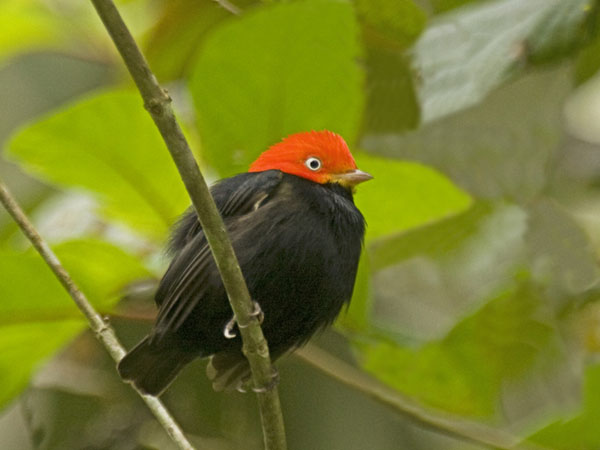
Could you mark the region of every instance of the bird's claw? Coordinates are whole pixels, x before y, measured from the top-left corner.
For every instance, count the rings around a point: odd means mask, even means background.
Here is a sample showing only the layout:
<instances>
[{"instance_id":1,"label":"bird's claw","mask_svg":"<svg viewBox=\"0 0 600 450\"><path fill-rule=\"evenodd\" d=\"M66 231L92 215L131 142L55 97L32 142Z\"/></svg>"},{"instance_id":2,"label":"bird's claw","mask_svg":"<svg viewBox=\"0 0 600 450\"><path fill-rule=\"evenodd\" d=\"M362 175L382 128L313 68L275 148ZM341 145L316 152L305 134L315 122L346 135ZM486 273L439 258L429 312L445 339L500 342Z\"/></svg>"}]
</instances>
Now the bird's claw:
<instances>
[{"instance_id":1,"label":"bird's claw","mask_svg":"<svg viewBox=\"0 0 600 450\"><path fill-rule=\"evenodd\" d=\"M279 384L280 378L278 370L274 367L272 367L272 372L271 379L266 385L259 387L252 387L252 391L256 393L265 393L270 391L274 388Z\"/></svg>"},{"instance_id":2,"label":"bird's claw","mask_svg":"<svg viewBox=\"0 0 600 450\"><path fill-rule=\"evenodd\" d=\"M280 378L278 370L272 365L272 377L270 381L266 385L259 387L252 387L250 388L253 392L258 393L265 393L270 391L278 385ZM249 389L251 383L251 379L252 378L248 377L240 382L236 389L241 393L247 393Z\"/></svg>"},{"instance_id":3,"label":"bird's claw","mask_svg":"<svg viewBox=\"0 0 600 450\"><path fill-rule=\"evenodd\" d=\"M262 324L264 320L264 313L259 303L253 300L253 304L254 308L253 312L249 315L256 318L259 322L259 324Z\"/></svg>"},{"instance_id":4,"label":"bird's claw","mask_svg":"<svg viewBox=\"0 0 600 450\"><path fill-rule=\"evenodd\" d=\"M232 317L226 324L223 331L224 337L228 339L232 339L236 337L237 333L233 330L236 325L236 318L234 314Z\"/></svg>"},{"instance_id":5,"label":"bird's claw","mask_svg":"<svg viewBox=\"0 0 600 450\"><path fill-rule=\"evenodd\" d=\"M233 339L238 335L234 330L234 328L237 324L238 328L245 328L249 326L249 323L245 324L241 324L237 323L236 315L234 314L230 320L226 324L223 331L224 336L228 339ZM253 300L253 304L254 308L250 315L250 316L258 319L260 325L264 320L264 313L261 308L259 303Z\"/></svg>"}]
</instances>

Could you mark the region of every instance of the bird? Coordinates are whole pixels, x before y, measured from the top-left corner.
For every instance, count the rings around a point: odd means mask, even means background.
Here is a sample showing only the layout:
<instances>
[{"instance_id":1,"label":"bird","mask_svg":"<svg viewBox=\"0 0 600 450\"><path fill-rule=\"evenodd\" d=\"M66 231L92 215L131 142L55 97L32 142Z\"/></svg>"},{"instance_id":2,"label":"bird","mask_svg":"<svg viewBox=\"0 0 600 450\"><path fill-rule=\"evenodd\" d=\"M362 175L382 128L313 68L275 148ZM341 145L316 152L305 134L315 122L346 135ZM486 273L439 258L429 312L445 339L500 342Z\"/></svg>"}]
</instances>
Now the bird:
<instances>
[{"instance_id":1,"label":"bird","mask_svg":"<svg viewBox=\"0 0 600 450\"><path fill-rule=\"evenodd\" d=\"M359 169L345 141L339 134L326 130L291 134L267 149L251 164L248 171L216 182L211 188L211 193L226 227L251 297L262 317L262 328L273 360L306 343L311 336L331 324L351 299L367 223L353 201L356 185L374 177ZM242 343L224 287L195 210L190 208L173 228L168 251L172 259L156 290L154 299L158 309L156 320L149 334L122 358L118 365L118 371L123 379L133 384L144 393L156 396L161 395L185 365L197 358L210 358L206 371L216 391L240 388L250 375L248 363L242 352Z\"/></svg>"}]
</instances>

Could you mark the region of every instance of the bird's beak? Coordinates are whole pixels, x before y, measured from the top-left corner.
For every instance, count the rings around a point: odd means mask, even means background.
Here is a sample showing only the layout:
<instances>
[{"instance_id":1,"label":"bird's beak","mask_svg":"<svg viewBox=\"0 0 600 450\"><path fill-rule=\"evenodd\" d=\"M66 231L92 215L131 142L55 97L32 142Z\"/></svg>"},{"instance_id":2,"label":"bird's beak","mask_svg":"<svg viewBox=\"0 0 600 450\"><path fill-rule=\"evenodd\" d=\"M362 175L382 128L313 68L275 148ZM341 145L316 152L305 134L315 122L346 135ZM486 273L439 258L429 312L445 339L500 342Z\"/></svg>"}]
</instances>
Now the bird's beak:
<instances>
[{"instance_id":1,"label":"bird's beak","mask_svg":"<svg viewBox=\"0 0 600 450\"><path fill-rule=\"evenodd\" d=\"M373 178L373 176L363 171L357 169L351 171L335 175L336 181L344 185L352 187L358 184L369 180Z\"/></svg>"}]
</instances>

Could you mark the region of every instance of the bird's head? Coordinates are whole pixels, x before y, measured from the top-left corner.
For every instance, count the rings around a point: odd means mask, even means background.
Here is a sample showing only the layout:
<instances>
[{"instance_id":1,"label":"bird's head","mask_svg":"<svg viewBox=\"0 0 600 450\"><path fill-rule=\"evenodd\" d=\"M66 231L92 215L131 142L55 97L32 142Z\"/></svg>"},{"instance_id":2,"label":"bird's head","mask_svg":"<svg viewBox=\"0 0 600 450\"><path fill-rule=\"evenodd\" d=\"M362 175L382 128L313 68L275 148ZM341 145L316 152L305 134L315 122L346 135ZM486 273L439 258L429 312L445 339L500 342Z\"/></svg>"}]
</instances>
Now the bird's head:
<instances>
[{"instance_id":1,"label":"bird's head","mask_svg":"<svg viewBox=\"0 0 600 450\"><path fill-rule=\"evenodd\" d=\"M371 175L358 169L345 141L341 136L329 130L297 133L289 136L262 153L250 166L249 172L259 172L274 169L304 178L320 184L331 183L338 183L349 189L362 182L371 179Z\"/></svg>"}]
</instances>

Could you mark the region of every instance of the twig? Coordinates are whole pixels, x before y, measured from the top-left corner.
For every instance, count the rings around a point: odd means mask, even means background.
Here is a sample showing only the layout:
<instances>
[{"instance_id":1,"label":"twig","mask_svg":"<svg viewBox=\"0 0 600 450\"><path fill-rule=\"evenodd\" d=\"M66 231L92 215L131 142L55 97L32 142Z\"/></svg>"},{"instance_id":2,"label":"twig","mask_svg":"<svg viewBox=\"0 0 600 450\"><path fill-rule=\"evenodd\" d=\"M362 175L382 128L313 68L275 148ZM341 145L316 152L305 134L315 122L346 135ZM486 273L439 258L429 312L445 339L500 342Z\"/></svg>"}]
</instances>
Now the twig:
<instances>
[{"instance_id":1,"label":"twig","mask_svg":"<svg viewBox=\"0 0 600 450\"><path fill-rule=\"evenodd\" d=\"M112 38L143 98L145 107L150 113L166 144L176 165L198 215L202 228L212 252L234 313L239 323L245 325L239 327L243 343L243 350L249 362L252 374L253 383L256 388L261 388L271 385L273 376L268 347L257 318L253 316L254 307L221 217L211 196L207 185L200 171L187 142L174 116L169 95L158 83L112 0L91 0L105 26ZM263 429L265 448L269 450L284 450L286 446L285 431L277 387L257 393Z\"/></svg>"},{"instance_id":2,"label":"twig","mask_svg":"<svg viewBox=\"0 0 600 450\"><path fill-rule=\"evenodd\" d=\"M362 393L391 408L397 412L426 427L459 439L503 450L548 450L544 447L524 441L522 439L499 429L479 423L462 419L442 411L424 407L414 400L403 395L347 363L320 349L314 345L310 344L305 347L297 350L294 354L302 360L340 382Z\"/></svg>"},{"instance_id":3,"label":"twig","mask_svg":"<svg viewBox=\"0 0 600 450\"><path fill-rule=\"evenodd\" d=\"M8 190L0 178L0 201L52 271L87 319L98 340L103 344L112 358L117 362L125 355L125 350L120 344L113 329L108 325L96 311L62 265L55 254L39 234ZM141 397L172 439L181 450L195 450L189 442L178 425L163 404L156 398L138 392Z\"/></svg>"}]
</instances>

